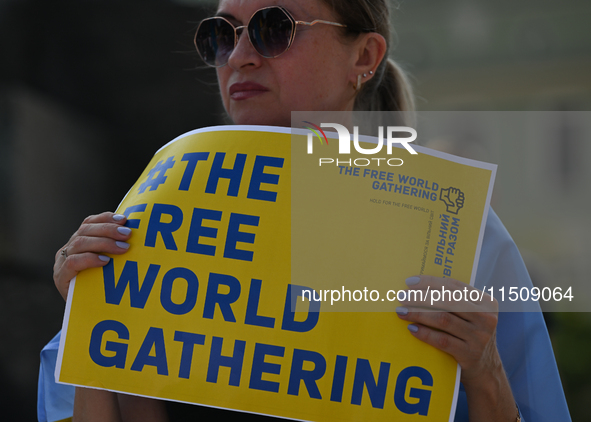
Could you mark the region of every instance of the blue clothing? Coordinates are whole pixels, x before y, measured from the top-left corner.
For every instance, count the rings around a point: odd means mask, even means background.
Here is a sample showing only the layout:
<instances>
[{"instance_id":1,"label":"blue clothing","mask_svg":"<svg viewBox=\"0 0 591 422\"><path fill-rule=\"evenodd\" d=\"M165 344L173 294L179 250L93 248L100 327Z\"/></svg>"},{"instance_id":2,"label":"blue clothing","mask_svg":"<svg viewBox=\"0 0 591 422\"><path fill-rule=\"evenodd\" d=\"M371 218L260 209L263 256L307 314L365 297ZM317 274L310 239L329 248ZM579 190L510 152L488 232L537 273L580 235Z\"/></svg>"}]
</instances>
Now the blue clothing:
<instances>
[{"instance_id":1,"label":"blue clothing","mask_svg":"<svg viewBox=\"0 0 591 422\"><path fill-rule=\"evenodd\" d=\"M506 308L509 304L500 302L500 310L497 328L497 342L500 355L515 398L519 407L523 422L567 422L571 421L546 326L537 303L510 304L513 308ZM487 220L476 279L476 288L485 288L507 286L532 287L531 281L517 247L496 214L491 209ZM43 350L42 355L38 398L39 420L53 422L72 415L74 387L55 384L53 376L59 342L59 333ZM469 422L466 394L461 385L454 422Z\"/></svg>"},{"instance_id":2,"label":"blue clothing","mask_svg":"<svg viewBox=\"0 0 591 422\"><path fill-rule=\"evenodd\" d=\"M59 421L72 417L74 400L74 387L69 385L59 384L55 383L55 370L60 338L60 332L44 347L41 353L41 359L38 386L38 397L37 406L38 420L41 422L52 422Z\"/></svg>"},{"instance_id":3,"label":"blue clothing","mask_svg":"<svg viewBox=\"0 0 591 422\"><path fill-rule=\"evenodd\" d=\"M539 305L535 302L499 302L499 316L497 328L497 341L499 353L515 399L519 407L523 422L571 421L548 333ZM486 226L476 278L475 288L494 287L496 292L502 286L532 287L531 280L516 245L494 211L490 209ZM466 393L461 386L457 407L455 422L468 422Z\"/></svg>"}]
</instances>

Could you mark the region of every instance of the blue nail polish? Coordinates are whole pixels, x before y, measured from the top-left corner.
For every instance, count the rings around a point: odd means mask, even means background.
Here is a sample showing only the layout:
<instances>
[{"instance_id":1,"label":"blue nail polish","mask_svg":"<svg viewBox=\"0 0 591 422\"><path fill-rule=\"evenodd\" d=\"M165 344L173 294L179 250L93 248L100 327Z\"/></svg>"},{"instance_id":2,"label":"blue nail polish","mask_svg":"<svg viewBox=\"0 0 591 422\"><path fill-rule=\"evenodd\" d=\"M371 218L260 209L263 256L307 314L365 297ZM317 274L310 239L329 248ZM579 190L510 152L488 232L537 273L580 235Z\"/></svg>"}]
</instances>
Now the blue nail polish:
<instances>
[{"instance_id":1,"label":"blue nail polish","mask_svg":"<svg viewBox=\"0 0 591 422\"><path fill-rule=\"evenodd\" d=\"M101 261L105 262L109 262L110 261L110 257L103 255L99 255L98 257Z\"/></svg>"},{"instance_id":2,"label":"blue nail polish","mask_svg":"<svg viewBox=\"0 0 591 422\"><path fill-rule=\"evenodd\" d=\"M125 235L129 235L131 233L131 229L127 227L118 227L117 230L120 234Z\"/></svg>"},{"instance_id":3,"label":"blue nail polish","mask_svg":"<svg viewBox=\"0 0 591 422\"><path fill-rule=\"evenodd\" d=\"M414 325L415 324L411 324L407 326L408 330L415 333L418 331L418 326Z\"/></svg>"},{"instance_id":4,"label":"blue nail polish","mask_svg":"<svg viewBox=\"0 0 591 422\"><path fill-rule=\"evenodd\" d=\"M120 214L114 214L113 216L113 220L118 221L120 221L125 218L125 216Z\"/></svg>"},{"instance_id":5,"label":"blue nail polish","mask_svg":"<svg viewBox=\"0 0 591 422\"><path fill-rule=\"evenodd\" d=\"M116 245L120 248L125 249L127 249L131 246L128 243L119 241L116 241Z\"/></svg>"},{"instance_id":6,"label":"blue nail polish","mask_svg":"<svg viewBox=\"0 0 591 422\"><path fill-rule=\"evenodd\" d=\"M418 284L420 281L420 277L414 276L406 279L405 282L407 286L412 286Z\"/></svg>"},{"instance_id":7,"label":"blue nail polish","mask_svg":"<svg viewBox=\"0 0 591 422\"><path fill-rule=\"evenodd\" d=\"M403 316L408 314L408 309L405 307L397 307L396 309L396 313Z\"/></svg>"}]
</instances>

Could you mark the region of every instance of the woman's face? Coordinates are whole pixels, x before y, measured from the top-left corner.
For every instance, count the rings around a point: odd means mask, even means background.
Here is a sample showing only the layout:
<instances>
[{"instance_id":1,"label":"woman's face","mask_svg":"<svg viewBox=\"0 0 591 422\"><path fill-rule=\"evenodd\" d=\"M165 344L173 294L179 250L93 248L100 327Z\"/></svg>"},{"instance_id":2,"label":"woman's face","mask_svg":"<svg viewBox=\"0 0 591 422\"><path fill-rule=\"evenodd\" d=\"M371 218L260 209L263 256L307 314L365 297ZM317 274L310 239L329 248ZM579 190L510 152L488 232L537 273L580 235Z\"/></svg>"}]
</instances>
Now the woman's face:
<instances>
[{"instance_id":1,"label":"woman's face","mask_svg":"<svg viewBox=\"0 0 591 422\"><path fill-rule=\"evenodd\" d=\"M311 27L297 25L296 35L290 49L277 58L264 58L257 53L249 42L246 31L242 32L227 65L216 70L224 107L235 124L291 126L291 111L352 110L355 92L352 83L356 77L351 70L355 60L353 43L345 43L340 36L340 28L330 25L318 24ZM316 19L339 22L330 9L319 0L220 0L218 14L222 14L236 26L247 25L252 14L263 7L278 5L289 11L295 19L309 22Z\"/></svg>"}]
</instances>

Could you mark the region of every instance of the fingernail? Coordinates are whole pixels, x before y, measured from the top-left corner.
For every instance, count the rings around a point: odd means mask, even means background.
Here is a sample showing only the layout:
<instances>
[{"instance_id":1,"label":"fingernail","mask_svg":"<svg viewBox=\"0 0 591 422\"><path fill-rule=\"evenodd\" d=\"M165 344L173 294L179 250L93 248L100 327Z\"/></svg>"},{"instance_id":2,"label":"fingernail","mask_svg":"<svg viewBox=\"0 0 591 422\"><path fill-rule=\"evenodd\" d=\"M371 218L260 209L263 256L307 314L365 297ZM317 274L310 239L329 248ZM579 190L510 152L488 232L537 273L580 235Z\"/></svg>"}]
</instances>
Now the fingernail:
<instances>
[{"instance_id":1,"label":"fingernail","mask_svg":"<svg viewBox=\"0 0 591 422\"><path fill-rule=\"evenodd\" d=\"M114 213L113 218L116 221L120 221L125 218L125 216L120 214L115 214Z\"/></svg>"},{"instance_id":2,"label":"fingernail","mask_svg":"<svg viewBox=\"0 0 591 422\"><path fill-rule=\"evenodd\" d=\"M128 243L119 241L116 241L116 245L120 248L125 249L127 249L131 246Z\"/></svg>"},{"instance_id":3,"label":"fingernail","mask_svg":"<svg viewBox=\"0 0 591 422\"><path fill-rule=\"evenodd\" d=\"M414 276L412 277L410 277L405 280L406 285L409 286L415 285L419 283L420 281L420 277Z\"/></svg>"},{"instance_id":4,"label":"fingernail","mask_svg":"<svg viewBox=\"0 0 591 422\"><path fill-rule=\"evenodd\" d=\"M408 314L408 309L405 307L397 307L396 309L396 313L403 316Z\"/></svg>"},{"instance_id":5,"label":"fingernail","mask_svg":"<svg viewBox=\"0 0 591 422\"><path fill-rule=\"evenodd\" d=\"M98 257L101 261L105 262L109 262L110 261L110 257L103 255L99 255Z\"/></svg>"},{"instance_id":6,"label":"fingernail","mask_svg":"<svg viewBox=\"0 0 591 422\"><path fill-rule=\"evenodd\" d=\"M131 229L130 228L121 226L122 227L118 227L117 230L120 234L125 235L129 235L131 233Z\"/></svg>"},{"instance_id":7,"label":"fingernail","mask_svg":"<svg viewBox=\"0 0 591 422\"><path fill-rule=\"evenodd\" d=\"M408 330L415 333L418 331L418 326L414 325L415 324L411 324L407 326Z\"/></svg>"}]
</instances>

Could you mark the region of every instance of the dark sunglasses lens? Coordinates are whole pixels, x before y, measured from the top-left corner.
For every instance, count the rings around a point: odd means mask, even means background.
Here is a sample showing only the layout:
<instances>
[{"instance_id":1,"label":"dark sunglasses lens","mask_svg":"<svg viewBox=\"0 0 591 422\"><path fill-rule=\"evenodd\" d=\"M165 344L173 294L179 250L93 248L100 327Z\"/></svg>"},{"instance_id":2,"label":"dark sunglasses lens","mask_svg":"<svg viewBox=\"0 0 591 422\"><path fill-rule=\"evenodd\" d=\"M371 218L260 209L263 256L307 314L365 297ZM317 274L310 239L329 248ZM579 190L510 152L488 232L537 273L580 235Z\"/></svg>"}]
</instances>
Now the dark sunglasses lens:
<instances>
[{"instance_id":1,"label":"dark sunglasses lens","mask_svg":"<svg viewBox=\"0 0 591 422\"><path fill-rule=\"evenodd\" d=\"M205 63L211 66L222 66L226 64L234 48L235 38L235 34L234 29L230 23L220 18L212 18L202 22L198 29L195 39L195 44L198 51Z\"/></svg>"},{"instance_id":2,"label":"dark sunglasses lens","mask_svg":"<svg viewBox=\"0 0 591 422\"><path fill-rule=\"evenodd\" d=\"M268 58L277 57L288 49L294 26L294 24L282 9L275 7L261 10L254 14L249 23L248 28L249 36L252 43L257 52L263 56Z\"/></svg>"}]
</instances>

